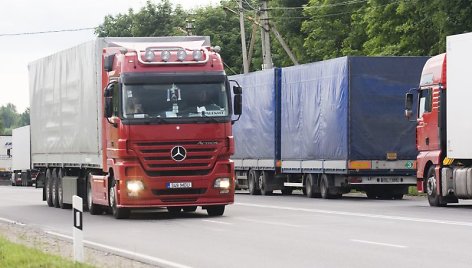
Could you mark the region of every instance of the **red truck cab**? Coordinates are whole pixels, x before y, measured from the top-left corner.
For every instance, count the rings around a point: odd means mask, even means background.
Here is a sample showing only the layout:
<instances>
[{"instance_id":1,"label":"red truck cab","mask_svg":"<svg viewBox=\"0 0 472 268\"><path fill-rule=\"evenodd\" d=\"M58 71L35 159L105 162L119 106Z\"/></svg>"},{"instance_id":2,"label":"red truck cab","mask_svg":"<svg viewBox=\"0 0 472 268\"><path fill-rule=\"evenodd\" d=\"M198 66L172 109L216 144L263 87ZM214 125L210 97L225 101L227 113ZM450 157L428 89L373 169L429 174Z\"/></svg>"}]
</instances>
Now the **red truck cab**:
<instances>
[{"instance_id":1,"label":"red truck cab","mask_svg":"<svg viewBox=\"0 0 472 268\"><path fill-rule=\"evenodd\" d=\"M231 101L230 85L224 70L222 59L218 53L219 48L210 47L209 41L186 37L186 39L164 38L162 43L158 42L123 43L118 47L103 48L103 109L104 113L102 124L103 174L89 174L87 189L89 210L93 214L101 213L104 206L110 205L115 218L128 218L131 209L166 207L170 212L195 211L198 205L207 210L209 216L218 216L224 214L225 205L234 203L234 165L230 158L234 151L234 143L232 133L232 114L241 114L241 87L234 87L235 99L234 106Z\"/></svg>"}]
</instances>

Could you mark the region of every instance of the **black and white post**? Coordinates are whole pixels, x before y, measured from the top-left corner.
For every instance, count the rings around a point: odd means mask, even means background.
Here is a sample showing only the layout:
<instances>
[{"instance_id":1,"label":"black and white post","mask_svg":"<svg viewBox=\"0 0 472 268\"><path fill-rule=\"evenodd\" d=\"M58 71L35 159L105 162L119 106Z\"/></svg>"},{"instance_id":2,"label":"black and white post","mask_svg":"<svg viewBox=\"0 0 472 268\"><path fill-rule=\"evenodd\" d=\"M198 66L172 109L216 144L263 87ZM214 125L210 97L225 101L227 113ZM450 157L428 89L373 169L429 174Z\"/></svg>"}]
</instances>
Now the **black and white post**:
<instances>
[{"instance_id":1,"label":"black and white post","mask_svg":"<svg viewBox=\"0 0 472 268\"><path fill-rule=\"evenodd\" d=\"M73 198L73 217L74 221L73 226L73 240L74 256L74 260L78 262L83 262L84 257L83 250L83 201L81 197L74 195Z\"/></svg>"}]
</instances>

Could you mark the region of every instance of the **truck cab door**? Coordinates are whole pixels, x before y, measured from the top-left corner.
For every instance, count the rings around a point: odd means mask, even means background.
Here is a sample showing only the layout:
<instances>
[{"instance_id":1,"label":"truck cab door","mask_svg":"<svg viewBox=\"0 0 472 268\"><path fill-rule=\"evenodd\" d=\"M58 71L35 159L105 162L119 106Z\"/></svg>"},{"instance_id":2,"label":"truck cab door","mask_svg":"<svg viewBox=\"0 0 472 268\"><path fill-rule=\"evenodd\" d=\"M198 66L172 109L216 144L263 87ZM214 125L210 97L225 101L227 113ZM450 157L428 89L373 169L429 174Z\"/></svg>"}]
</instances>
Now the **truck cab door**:
<instances>
[{"instance_id":1,"label":"truck cab door","mask_svg":"<svg viewBox=\"0 0 472 268\"><path fill-rule=\"evenodd\" d=\"M432 87L420 90L418 110L417 129L417 139L418 151L423 151L438 150L439 148L438 118L438 110L439 96L435 97L435 92Z\"/></svg>"}]
</instances>

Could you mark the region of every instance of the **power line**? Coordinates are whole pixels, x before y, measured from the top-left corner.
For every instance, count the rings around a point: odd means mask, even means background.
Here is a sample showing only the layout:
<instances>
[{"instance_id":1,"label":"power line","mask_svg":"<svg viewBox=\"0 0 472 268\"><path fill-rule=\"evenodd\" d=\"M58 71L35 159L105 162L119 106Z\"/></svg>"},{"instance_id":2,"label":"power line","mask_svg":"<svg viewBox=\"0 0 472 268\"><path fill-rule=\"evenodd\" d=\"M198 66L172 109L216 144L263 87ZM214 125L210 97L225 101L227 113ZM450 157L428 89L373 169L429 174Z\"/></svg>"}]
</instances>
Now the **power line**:
<instances>
[{"instance_id":1,"label":"power line","mask_svg":"<svg viewBox=\"0 0 472 268\"><path fill-rule=\"evenodd\" d=\"M90 27L88 28L80 28L72 29L54 30L44 31L32 32L14 33L8 33L0 34L0 37L7 36L16 36L31 35L44 34L51 33L70 32L82 31L89 30L93 30L96 28L94 27Z\"/></svg>"}]
</instances>

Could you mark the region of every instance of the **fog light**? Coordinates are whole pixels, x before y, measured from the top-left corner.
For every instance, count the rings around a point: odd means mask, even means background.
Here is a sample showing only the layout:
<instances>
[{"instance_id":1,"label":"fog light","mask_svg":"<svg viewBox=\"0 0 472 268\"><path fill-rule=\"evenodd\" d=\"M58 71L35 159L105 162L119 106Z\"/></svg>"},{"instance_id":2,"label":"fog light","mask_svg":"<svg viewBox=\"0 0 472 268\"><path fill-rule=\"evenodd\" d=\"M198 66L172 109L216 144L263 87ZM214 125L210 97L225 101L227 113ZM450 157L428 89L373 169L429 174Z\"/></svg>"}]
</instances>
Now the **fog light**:
<instances>
[{"instance_id":1,"label":"fog light","mask_svg":"<svg viewBox=\"0 0 472 268\"><path fill-rule=\"evenodd\" d=\"M131 181L127 181L127 188L128 192L135 194L136 194L144 189L144 185L142 181L138 180L129 180Z\"/></svg>"},{"instance_id":2,"label":"fog light","mask_svg":"<svg viewBox=\"0 0 472 268\"><path fill-rule=\"evenodd\" d=\"M194 50L193 53L193 57L195 61L201 61L203 58L203 52L200 50Z\"/></svg>"},{"instance_id":3,"label":"fog light","mask_svg":"<svg viewBox=\"0 0 472 268\"><path fill-rule=\"evenodd\" d=\"M230 187L230 179L228 178L219 178L215 180L214 185L215 188L225 189L229 189Z\"/></svg>"}]
</instances>

